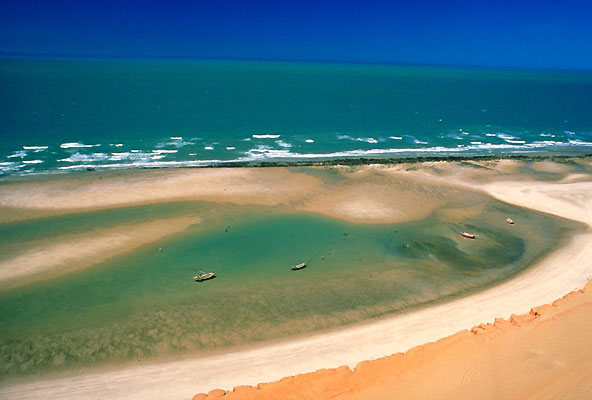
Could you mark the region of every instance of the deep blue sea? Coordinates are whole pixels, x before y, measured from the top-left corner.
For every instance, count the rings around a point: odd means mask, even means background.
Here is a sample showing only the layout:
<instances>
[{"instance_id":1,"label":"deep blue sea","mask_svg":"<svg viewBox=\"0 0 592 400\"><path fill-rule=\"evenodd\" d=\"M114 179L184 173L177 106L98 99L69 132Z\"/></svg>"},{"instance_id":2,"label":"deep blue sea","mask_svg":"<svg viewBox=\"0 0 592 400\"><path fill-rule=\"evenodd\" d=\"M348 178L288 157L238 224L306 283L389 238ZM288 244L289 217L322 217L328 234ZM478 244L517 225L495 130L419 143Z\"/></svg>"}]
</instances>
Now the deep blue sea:
<instances>
[{"instance_id":1,"label":"deep blue sea","mask_svg":"<svg viewBox=\"0 0 592 400\"><path fill-rule=\"evenodd\" d=\"M323 159L350 157L403 157L443 155L549 152L556 153L592 152L592 71L555 71L358 64L262 62L222 60L102 59L78 59L0 58L0 176L87 169L210 165L234 162Z\"/></svg>"}]
</instances>

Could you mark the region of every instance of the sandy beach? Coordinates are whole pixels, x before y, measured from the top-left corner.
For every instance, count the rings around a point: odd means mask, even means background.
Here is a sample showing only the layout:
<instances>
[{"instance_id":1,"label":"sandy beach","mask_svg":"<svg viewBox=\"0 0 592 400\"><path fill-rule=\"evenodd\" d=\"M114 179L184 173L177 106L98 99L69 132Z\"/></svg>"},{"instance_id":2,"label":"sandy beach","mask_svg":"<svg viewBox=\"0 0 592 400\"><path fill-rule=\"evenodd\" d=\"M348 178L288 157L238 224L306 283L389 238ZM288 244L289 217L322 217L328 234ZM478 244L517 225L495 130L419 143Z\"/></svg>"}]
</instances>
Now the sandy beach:
<instances>
[{"instance_id":1,"label":"sandy beach","mask_svg":"<svg viewBox=\"0 0 592 400\"><path fill-rule=\"evenodd\" d=\"M575 291L548 305L533 308L528 314L513 315L508 319L496 319L494 323L482 324L431 343L413 348L406 352L371 361L361 362L353 370L345 366L334 369L325 369L254 386L242 386L226 391L220 389L194 396L193 400L234 399L356 399L360 400L382 398L427 399L453 398L458 399L585 399L592 397L591 368L592 346L588 339L592 323L590 312L592 305L592 281L582 290Z\"/></svg>"},{"instance_id":2,"label":"sandy beach","mask_svg":"<svg viewBox=\"0 0 592 400\"><path fill-rule=\"evenodd\" d=\"M544 378L545 364L564 354L565 371L590 370L585 357L577 358L577 345L591 333L591 324L581 316L590 310L590 290L569 297L558 312L542 307L538 315L529 314L532 307L550 303L575 290L581 289L592 276L592 234L590 230L579 234L523 273L502 284L467 297L368 323L299 339L212 356L161 363L135 365L128 368L6 386L0 389L0 398L86 398L139 399L151 398L186 399L197 393L276 381L282 378L328 368L347 367L285 380L278 384L260 385L260 394L274 393L275 398L291 398L296 386L308 386L311 392L302 392L302 398L375 398L382 394L395 393L400 382L388 379L411 364L420 366L424 374L437 374L445 383L448 360L456 362L449 372L471 377L473 383L450 380L449 391L427 393L419 384L419 372L406 381L410 398L436 398L444 396L474 397L480 381L499 386L496 398L508 398L510 388L523 382L493 373L497 370L494 362L474 376L475 366L464 355L470 353L485 359L502 347L519 346L546 331L539 347L549 350L544 362L530 361L540 369L540 374L533 373L533 384ZM166 171L116 176L101 181L60 179L58 185L53 182L7 182L0 189L0 208L17 212L3 214L5 219L25 219L36 215L61 214L99 208L175 200L199 200L284 207L356 222L375 223L412 221L424 217L438 207L446 196L458 196L461 190L479 191L504 202L592 225L592 177L588 160L576 168L570 165L536 164L528 166L501 161L469 166L452 163L427 163L422 165L366 166L339 178L330 191L325 189L321 178L292 169ZM590 391L589 376L581 372L568 386L578 389L571 392L573 398ZM168 231L144 229L143 242L182 230L184 221L178 221ZM522 365L523 373L534 370L525 360L526 351L502 360ZM565 324L576 326L569 347L561 347L558 342L565 338ZM511 314L527 314L507 322L499 321L492 327L470 329L480 325L511 318ZM240 389L231 394L249 399L255 389ZM355 376L350 388L332 389L351 376ZM69 249L45 248L56 259ZM374 372L384 377L367 386L363 385ZM395 355L393 361L382 357L411 350L405 356ZM556 386L550 394L563 394L562 386ZM106 251L88 244L85 251ZM426 352L435 352L449 358L434 357ZM523 391L523 398L540 393ZM129 192L118 191L123 185L130 188ZM537 355L534 344L530 353ZM434 341L438 343L414 348ZM425 359L436 359L432 365ZM222 393L214 391L212 398Z\"/></svg>"}]
</instances>

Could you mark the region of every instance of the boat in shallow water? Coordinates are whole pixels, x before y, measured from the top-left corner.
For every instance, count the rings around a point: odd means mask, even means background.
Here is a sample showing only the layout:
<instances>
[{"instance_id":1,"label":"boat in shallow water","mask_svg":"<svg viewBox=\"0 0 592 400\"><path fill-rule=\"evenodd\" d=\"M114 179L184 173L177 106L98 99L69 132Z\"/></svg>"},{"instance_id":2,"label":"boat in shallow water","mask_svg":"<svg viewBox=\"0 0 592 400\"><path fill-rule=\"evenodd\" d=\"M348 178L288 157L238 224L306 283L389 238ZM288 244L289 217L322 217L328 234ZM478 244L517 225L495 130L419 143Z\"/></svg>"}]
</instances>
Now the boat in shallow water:
<instances>
[{"instance_id":1,"label":"boat in shallow water","mask_svg":"<svg viewBox=\"0 0 592 400\"><path fill-rule=\"evenodd\" d=\"M461 232L461 235L466 238L474 239L478 236L476 235L465 232Z\"/></svg>"},{"instance_id":2,"label":"boat in shallow water","mask_svg":"<svg viewBox=\"0 0 592 400\"><path fill-rule=\"evenodd\" d=\"M514 224L514 222L511 218L507 217L509 218L506 218L506 222L509 224Z\"/></svg>"},{"instance_id":3,"label":"boat in shallow water","mask_svg":"<svg viewBox=\"0 0 592 400\"><path fill-rule=\"evenodd\" d=\"M199 282L211 279L215 277L215 273L214 272L204 273L206 272L202 273L201 273L193 277L194 280L198 282Z\"/></svg>"},{"instance_id":4,"label":"boat in shallow water","mask_svg":"<svg viewBox=\"0 0 592 400\"><path fill-rule=\"evenodd\" d=\"M306 264L305 263L301 263L301 264L296 265L290 268L293 270L298 270L302 269L306 267Z\"/></svg>"}]
</instances>

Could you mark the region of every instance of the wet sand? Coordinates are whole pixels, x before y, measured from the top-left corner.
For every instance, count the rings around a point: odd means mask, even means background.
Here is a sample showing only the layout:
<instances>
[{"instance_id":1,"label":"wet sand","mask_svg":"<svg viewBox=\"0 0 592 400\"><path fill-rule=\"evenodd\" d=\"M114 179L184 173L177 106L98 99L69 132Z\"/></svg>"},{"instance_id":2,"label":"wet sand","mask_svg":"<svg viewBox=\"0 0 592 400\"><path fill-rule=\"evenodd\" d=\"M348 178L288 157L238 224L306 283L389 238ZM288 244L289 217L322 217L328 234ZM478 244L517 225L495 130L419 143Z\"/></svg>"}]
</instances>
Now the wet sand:
<instances>
[{"instance_id":1,"label":"wet sand","mask_svg":"<svg viewBox=\"0 0 592 400\"><path fill-rule=\"evenodd\" d=\"M360 326L268 346L199 359L140 365L124 369L51 380L43 380L0 389L0 398L190 398L192 394L219 388L229 389L235 386L277 380L282 377L343 365L353 368L361 361L379 358L439 339L495 318L507 318L513 313L525 313L534 305L548 303L575 289L581 288L592 275L592 233L586 232L578 235L526 272L499 286L461 299ZM474 170L454 164L425 165L408 171L405 167L377 168L369 174L381 178L375 183L364 183L358 197L338 195L337 200L357 202L357 206L335 207L326 192L321 193L319 178L293 171L282 171L275 177L283 181L282 189L274 193L270 180L259 186L251 181L250 193L258 193L267 204L279 204L358 221L378 222L382 218L390 221L417 218L432 209L434 203L421 203L421 193L410 202L418 205L418 214L401 216L383 211L390 207L395 210L396 202L364 207L375 198L368 185L408 181L403 190L408 197L420 192L414 188L435 183L442 186L438 191L447 192L451 186L475 189L475 184L493 196L507 202L590 224L592 185L588 172L580 173L581 177L563 176L551 182L538 181L529 176L508 174L492 168ZM99 207L134 203L152 190L148 182L136 190L138 194L129 198L112 191L108 201L102 200L93 203L91 193L98 188L92 181L88 187L68 196L74 196L57 211L67 212L81 204L86 208ZM12 208L23 201L25 207L43 209L43 205L53 198L37 186L34 196L23 195L23 186L16 188L16 183L0 190L0 204ZM244 200L237 188L227 201ZM297 187L288 182L292 173L303 186ZM350 180L346 180L338 189L347 192ZM175 198L184 198L177 189L172 189ZM154 194L153 201L162 201L162 194ZM205 198L200 194L191 197Z\"/></svg>"}]
</instances>

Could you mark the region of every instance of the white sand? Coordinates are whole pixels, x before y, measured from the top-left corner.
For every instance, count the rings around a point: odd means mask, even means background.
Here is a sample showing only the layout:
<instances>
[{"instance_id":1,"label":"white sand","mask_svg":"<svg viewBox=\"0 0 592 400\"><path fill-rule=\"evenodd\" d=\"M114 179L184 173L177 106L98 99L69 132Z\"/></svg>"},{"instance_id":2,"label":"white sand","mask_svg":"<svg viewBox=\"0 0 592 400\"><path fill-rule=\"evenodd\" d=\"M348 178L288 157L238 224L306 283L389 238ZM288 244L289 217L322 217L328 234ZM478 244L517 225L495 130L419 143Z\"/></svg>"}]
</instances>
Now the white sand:
<instances>
[{"instance_id":1,"label":"white sand","mask_svg":"<svg viewBox=\"0 0 592 400\"><path fill-rule=\"evenodd\" d=\"M40 381L0 389L0 398L21 399L72 399L91 398L128 399L189 399L193 394L217 388L229 389L239 385L274 381L283 377L341 365L355 366L360 361L373 359L408 350L412 347L441 338L485 322L491 322L498 317L507 318L513 313L526 313L533 306L550 302L573 290L581 288L592 276L592 232L576 235L566 246L557 250L525 273L499 286L455 301L364 325L284 343L217 356L148 365L142 365L115 371L83 375L70 378ZM485 190L501 200L591 224L592 220L592 182L564 183L557 183L492 183L485 186Z\"/></svg>"}]
</instances>

